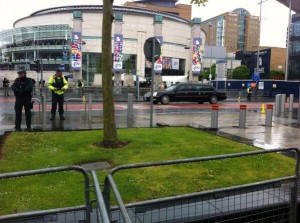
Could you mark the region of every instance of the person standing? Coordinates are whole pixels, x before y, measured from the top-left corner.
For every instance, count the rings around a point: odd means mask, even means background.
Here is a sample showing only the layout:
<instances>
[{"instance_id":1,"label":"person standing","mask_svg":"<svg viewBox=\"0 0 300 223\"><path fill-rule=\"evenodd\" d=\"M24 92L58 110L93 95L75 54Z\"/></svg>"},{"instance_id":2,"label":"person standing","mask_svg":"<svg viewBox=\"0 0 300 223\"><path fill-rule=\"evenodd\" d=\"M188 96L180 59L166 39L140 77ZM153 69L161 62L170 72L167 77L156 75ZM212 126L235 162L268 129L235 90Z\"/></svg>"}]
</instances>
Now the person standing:
<instances>
[{"instance_id":1,"label":"person standing","mask_svg":"<svg viewBox=\"0 0 300 223\"><path fill-rule=\"evenodd\" d=\"M26 122L27 129L25 130L30 131L31 129L31 120L32 98L32 94L33 88L32 79L26 77L26 70L22 70L18 71L18 79L17 77L11 87L14 93L16 99L15 104L15 130L17 131L21 131L22 114L22 110L24 106Z\"/></svg>"},{"instance_id":2,"label":"person standing","mask_svg":"<svg viewBox=\"0 0 300 223\"><path fill-rule=\"evenodd\" d=\"M78 89L78 93L81 97L83 94L83 88L84 84L83 81L79 80L78 79L76 86L76 88Z\"/></svg>"},{"instance_id":3,"label":"person standing","mask_svg":"<svg viewBox=\"0 0 300 223\"><path fill-rule=\"evenodd\" d=\"M8 79L6 78L4 78L3 83L4 92L4 96L9 96L9 83L10 83Z\"/></svg>"},{"instance_id":4,"label":"person standing","mask_svg":"<svg viewBox=\"0 0 300 223\"><path fill-rule=\"evenodd\" d=\"M247 89L247 100L250 101L251 101L252 89L250 85Z\"/></svg>"},{"instance_id":5,"label":"person standing","mask_svg":"<svg viewBox=\"0 0 300 223\"><path fill-rule=\"evenodd\" d=\"M68 83L64 76L62 76L62 72L59 68L56 72L56 74L51 76L48 81L48 90L49 88L52 92L52 101L51 116L50 120L54 120L55 118L57 107L57 103L58 105L58 112L60 116L60 120L65 120L64 113L63 105L64 101L64 95L65 91L68 87Z\"/></svg>"}]
</instances>

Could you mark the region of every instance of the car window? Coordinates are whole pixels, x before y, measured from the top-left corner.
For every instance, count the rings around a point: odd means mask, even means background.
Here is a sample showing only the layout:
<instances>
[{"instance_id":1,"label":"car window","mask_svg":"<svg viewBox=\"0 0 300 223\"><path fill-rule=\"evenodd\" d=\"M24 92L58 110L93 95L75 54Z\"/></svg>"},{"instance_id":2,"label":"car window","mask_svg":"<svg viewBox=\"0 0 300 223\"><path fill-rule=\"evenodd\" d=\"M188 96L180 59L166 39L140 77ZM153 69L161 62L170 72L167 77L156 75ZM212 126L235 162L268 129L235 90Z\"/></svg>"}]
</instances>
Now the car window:
<instances>
[{"instance_id":1,"label":"car window","mask_svg":"<svg viewBox=\"0 0 300 223\"><path fill-rule=\"evenodd\" d=\"M182 85L178 87L177 90L178 91L185 91L186 89L186 85Z\"/></svg>"},{"instance_id":2,"label":"car window","mask_svg":"<svg viewBox=\"0 0 300 223\"><path fill-rule=\"evenodd\" d=\"M205 85L204 87L203 85L203 90L206 91L213 91L213 88L211 86L207 85Z\"/></svg>"},{"instance_id":3,"label":"car window","mask_svg":"<svg viewBox=\"0 0 300 223\"><path fill-rule=\"evenodd\" d=\"M171 85L173 86L169 86L169 87L164 90L166 91L172 91L178 86L175 85Z\"/></svg>"},{"instance_id":4,"label":"car window","mask_svg":"<svg viewBox=\"0 0 300 223\"><path fill-rule=\"evenodd\" d=\"M203 90L203 86L201 85L195 85L195 90L198 91L202 91Z\"/></svg>"},{"instance_id":5,"label":"car window","mask_svg":"<svg viewBox=\"0 0 300 223\"><path fill-rule=\"evenodd\" d=\"M186 84L186 90L189 91L193 91L193 85L188 84L187 86Z\"/></svg>"}]
</instances>

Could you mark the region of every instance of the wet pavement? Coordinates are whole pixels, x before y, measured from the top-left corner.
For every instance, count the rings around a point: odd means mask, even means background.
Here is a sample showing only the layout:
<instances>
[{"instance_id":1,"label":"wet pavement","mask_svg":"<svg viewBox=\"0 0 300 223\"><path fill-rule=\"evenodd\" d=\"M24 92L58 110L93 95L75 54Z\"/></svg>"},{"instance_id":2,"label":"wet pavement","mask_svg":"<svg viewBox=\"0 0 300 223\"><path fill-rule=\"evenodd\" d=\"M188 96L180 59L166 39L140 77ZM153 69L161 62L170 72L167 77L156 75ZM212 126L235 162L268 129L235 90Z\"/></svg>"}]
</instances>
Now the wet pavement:
<instances>
[{"instance_id":1,"label":"wet pavement","mask_svg":"<svg viewBox=\"0 0 300 223\"><path fill-rule=\"evenodd\" d=\"M286 148L300 148L300 130L297 118L297 113L298 103L294 103L294 108L293 112L288 112L288 104L286 104L286 111L279 117L273 116L272 127L265 127L266 114L261 114L262 105L271 104L275 104L273 99L248 103L246 101L238 102L234 99L230 99L219 103L218 122L218 129L210 132L229 138L265 149ZM88 104L84 104L78 96L76 100L65 103L65 114L66 120L62 121L57 118L55 121L50 121L51 98L47 98L46 103L46 123L42 126L42 116L41 107L38 100L35 101L32 119L32 126L33 130L38 131L44 130L49 131L53 131L91 129L103 129L102 114L102 102L98 99L93 101L91 113L89 113ZM189 126L207 130L210 130L211 124L211 105L206 103L205 104L189 103L172 103L168 105L154 105L153 120L152 126L156 127L171 126ZM7 132L13 131L14 125L14 96L6 97L0 96L0 134ZM140 101L134 101L133 112L132 127L150 127L150 104ZM127 128L128 124L127 111L127 103L121 100L115 104L116 123L118 128ZM239 105L247 103L246 122L246 128L239 128ZM23 113L22 129L25 128L25 118Z\"/></svg>"}]
</instances>

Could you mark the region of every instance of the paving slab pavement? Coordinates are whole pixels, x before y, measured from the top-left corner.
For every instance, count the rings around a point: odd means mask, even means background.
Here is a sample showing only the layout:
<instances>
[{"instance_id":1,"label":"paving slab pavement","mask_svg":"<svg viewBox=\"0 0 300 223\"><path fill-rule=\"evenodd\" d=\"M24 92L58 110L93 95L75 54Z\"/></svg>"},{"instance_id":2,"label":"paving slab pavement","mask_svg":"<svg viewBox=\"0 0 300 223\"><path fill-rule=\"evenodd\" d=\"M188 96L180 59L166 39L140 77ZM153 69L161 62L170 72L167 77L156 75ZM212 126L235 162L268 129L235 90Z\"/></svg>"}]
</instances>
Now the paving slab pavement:
<instances>
[{"instance_id":1,"label":"paving slab pavement","mask_svg":"<svg viewBox=\"0 0 300 223\"><path fill-rule=\"evenodd\" d=\"M286 112L280 117L273 116L272 127L265 127L266 114L261 114L259 106L256 110L254 104L250 104L246 114L246 128L239 128L239 109L220 109L218 113L218 127L217 134L226 137L230 135L232 139L239 141L248 143L263 149L288 148L300 148L300 129L298 122L295 118L297 111L291 112ZM46 125L42 126L42 116L36 103L32 119L32 126L34 130L45 130L49 131L66 130L95 129L103 129L102 114L102 109L93 110L90 122L88 111L82 110L69 110L65 112L66 120L62 121L58 119L51 122L47 116L46 121ZM164 107L160 106L154 109L153 120L152 126L158 127L161 126L190 126L198 128L211 128L211 111L208 107L207 109L193 110L189 108L183 109L171 109L177 107L175 106ZM13 131L14 125L14 111L13 107L14 97L0 98L0 134L6 132ZM143 109L134 109L132 127L150 127L150 119L149 108ZM116 122L118 128L127 128L127 118L126 103L122 109L123 105L119 105L121 109L116 111ZM171 108L166 111L165 108ZM298 107L296 103L294 107ZM141 107L139 104L137 107Z\"/></svg>"}]
</instances>

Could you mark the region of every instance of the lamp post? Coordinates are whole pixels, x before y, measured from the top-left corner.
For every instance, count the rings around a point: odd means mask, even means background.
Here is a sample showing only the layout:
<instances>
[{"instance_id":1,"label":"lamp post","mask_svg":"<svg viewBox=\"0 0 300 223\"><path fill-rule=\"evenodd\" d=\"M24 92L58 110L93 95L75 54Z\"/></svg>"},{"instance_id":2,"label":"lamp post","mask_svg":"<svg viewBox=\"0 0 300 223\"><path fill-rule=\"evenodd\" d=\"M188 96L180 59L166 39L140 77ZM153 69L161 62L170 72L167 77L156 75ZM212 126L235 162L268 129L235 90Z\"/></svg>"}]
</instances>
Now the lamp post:
<instances>
[{"instance_id":1,"label":"lamp post","mask_svg":"<svg viewBox=\"0 0 300 223\"><path fill-rule=\"evenodd\" d=\"M286 55L285 76L285 81L287 81L288 75L288 74L289 68L288 70L289 64L289 53L290 37L290 33L291 17L291 0L289 0L289 15L288 22L287 37Z\"/></svg>"},{"instance_id":2,"label":"lamp post","mask_svg":"<svg viewBox=\"0 0 300 223\"><path fill-rule=\"evenodd\" d=\"M212 25L213 24L209 23L209 44L208 44L210 47L210 71L209 78L211 82L212 76L211 68L212 64L212 53L211 38L211 29Z\"/></svg>"},{"instance_id":3,"label":"lamp post","mask_svg":"<svg viewBox=\"0 0 300 223\"><path fill-rule=\"evenodd\" d=\"M259 37L258 42L257 55L256 68L256 72L259 77L259 59L260 49L260 45L261 29L261 23L262 7L262 3L267 1L268 0L262 1L264 0L259 0L261 1L257 4L260 4L260 9L259 24ZM257 84L258 80L256 80L255 95L255 99L257 99L257 88L258 88Z\"/></svg>"}]
</instances>

